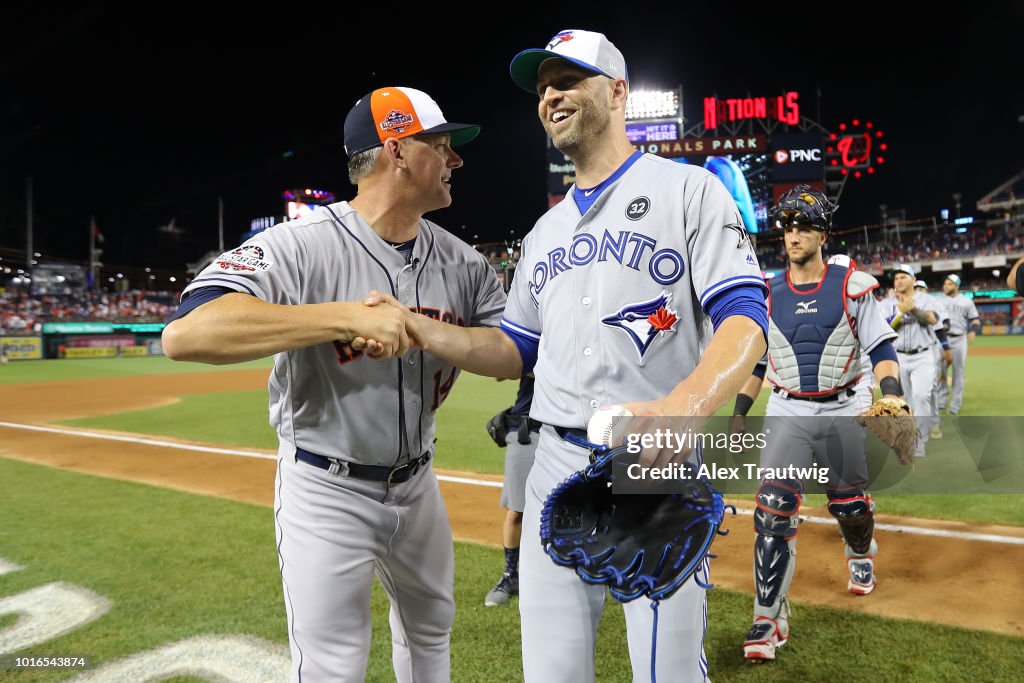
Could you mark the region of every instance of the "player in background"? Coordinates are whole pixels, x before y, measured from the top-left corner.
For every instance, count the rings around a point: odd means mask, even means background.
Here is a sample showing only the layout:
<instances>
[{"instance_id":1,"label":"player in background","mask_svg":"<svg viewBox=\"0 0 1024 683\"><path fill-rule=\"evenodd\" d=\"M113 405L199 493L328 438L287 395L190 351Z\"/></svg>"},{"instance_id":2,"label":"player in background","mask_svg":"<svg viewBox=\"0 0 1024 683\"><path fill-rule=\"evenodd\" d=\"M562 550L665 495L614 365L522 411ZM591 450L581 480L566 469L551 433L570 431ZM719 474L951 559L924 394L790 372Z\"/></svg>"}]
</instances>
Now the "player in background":
<instances>
[{"instance_id":1,"label":"player in background","mask_svg":"<svg viewBox=\"0 0 1024 683\"><path fill-rule=\"evenodd\" d=\"M759 462L764 468L809 467L814 462L828 469L828 511L837 519L844 542L849 574L848 591L865 596L875 588L874 501L865 489L869 476L865 453L866 431L851 419L871 405L871 392L857 389L864 385L860 355L868 355L883 396L901 395L893 337L871 292L880 285L871 275L836 263L826 264L822 254L837 207L818 190L801 184L781 195L769 214L783 233L788 260L787 271L770 280L767 364L758 366L772 387L765 419L766 443ZM754 562L754 619L742 646L747 660L770 661L790 637L788 591L796 567L796 539L804 484L797 479L762 479L756 495ZM740 428L762 384L756 373L735 400L733 430Z\"/></svg>"},{"instance_id":2,"label":"player in background","mask_svg":"<svg viewBox=\"0 0 1024 683\"><path fill-rule=\"evenodd\" d=\"M929 436L933 440L942 438L939 412L940 384L946 381L945 369L951 360L951 356L947 332L949 328L949 318L946 305L942 297L931 297L936 309L938 320L931 330L933 337L931 345L931 350L935 365L936 381L931 394L930 407ZM915 283L915 291L928 296L928 285L924 280L918 279Z\"/></svg>"},{"instance_id":3,"label":"player in background","mask_svg":"<svg viewBox=\"0 0 1024 683\"><path fill-rule=\"evenodd\" d=\"M884 299L880 304L885 318L898 335L894 343L898 357L901 383L907 401L916 417L918 426L918 439L915 457L925 457L931 424L931 396L934 385L937 380L931 347L934 336L932 331L939 320L937 308L931 297L915 291L916 274L912 266L905 264L896 264L893 277L894 296Z\"/></svg>"},{"instance_id":4,"label":"player in background","mask_svg":"<svg viewBox=\"0 0 1024 683\"><path fill-rule=\"evenodd\" d=\"M943 369L939 385L938 411L948 409L949 415L957 415L962 408L965 379L965 371L968 349L974 342L976 335L980 330L980 318L973 300L960 292L961 279L959 275L949 274L943 282L943 297L938 297L938 301L944 301L949 317L949 326L948 335L951 360ZM947 382L947 370L952 367L952 397Z\"/></svg>"},{"instance_id":5,"label":"player in background","mask_svg":"<svg viewBox=\"0 0 1024 683\"><path fill-rule=\"evenodd\" d=\"M419 89L390 87L369 92L350 109L343 129L350 181L358 187L355 199L317 208L311 215L270 228L217 259L186 288L177 316L163 331L163 349L173 359L222 364L275 355L270 381L270 420L280 438L274 516L292 662L292 683L364 681L371 640L371 588L376 575L389 599L392 659L396 681L442 683L450 681L450 635L454 612L454 559L450 525L433 468L435 413L459 374L457 368L429 353L410 306L429 318L469 325L498 325L506 296L485 256L422 215L452 204L452 173L464 163L453 147L476 137L479 126L446 122L437 104ZM378 288L394 293L397 306L368 306L365 293ZM364 357L365 340L373 340L374 363Z\"/></svg>"},{"instance_id":6,"label":"player in background","mask_svg":"<svg viewBox=\"0 0 1024 683\"><path fill-rule=\"evenodd\" d=\"M521 544L523 512L525 508L526 482L534 462L541 424L529 417L534 391L534 378L532 374L521 378L515 404L494 416L487 424L487 431L496 444L505 449L504 477L500 504L506 511L502 527L502 539L505 561L505 568L500 579L485 597L484 606L501 606L519 593L519 557Z\"/></svg>"}]
</instances>

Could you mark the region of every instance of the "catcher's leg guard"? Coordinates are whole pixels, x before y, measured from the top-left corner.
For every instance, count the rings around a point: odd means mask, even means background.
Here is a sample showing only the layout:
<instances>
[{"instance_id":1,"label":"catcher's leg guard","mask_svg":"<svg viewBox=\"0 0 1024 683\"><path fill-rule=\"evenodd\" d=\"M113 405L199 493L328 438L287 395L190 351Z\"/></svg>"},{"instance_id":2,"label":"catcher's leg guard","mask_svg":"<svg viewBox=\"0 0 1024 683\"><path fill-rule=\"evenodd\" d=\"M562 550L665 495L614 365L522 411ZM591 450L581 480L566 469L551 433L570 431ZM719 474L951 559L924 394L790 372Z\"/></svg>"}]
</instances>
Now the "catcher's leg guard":
<instances>
[{"instance_id":1,"label":"catcher's leg guard","mask_svg":"<svg viewBox=\"0 0 1024 683\"><path fill-rule=\"evenodd\" d=\"M859 489L826 490L829 500L828 509L837 520L846 545L845 553L850 574L848 589L852 594L865 595L873 591L875 586L874 557L877 552L877 543L873 540L874 518L874 503L869 493Z\"/></svg>"},{"instance_id":2,"label":"catcher's leg guard","mask_svg":"<svg viewBox=\"0 0 1024 683\"><path fill-rule=\"evenodd\" d=\"M754 609L755 617L744 643L744 656L749 659L762 660L775 659L775 649L785 644L789 638L788 611L786 595L795 570L796 540L799 507L802 499L800 483L792 480L767 480L761 483L757 493L757 509L754 515L756 533L754 559L755 602Z\"/></svg>"},{"instance_id":3,"label":"catcher's leg guard","mask_svg":"<svg viewBox=\"0 0 1024 683\"><path fill-rule=\"evenodd\" d=\"M837 519L843 537L854 555L867 555L873 535L874 523L874 503L869 493L858 488L848 489L828 489L826 493L828 498L828 510Z\"/></svg>"}]
</instances>

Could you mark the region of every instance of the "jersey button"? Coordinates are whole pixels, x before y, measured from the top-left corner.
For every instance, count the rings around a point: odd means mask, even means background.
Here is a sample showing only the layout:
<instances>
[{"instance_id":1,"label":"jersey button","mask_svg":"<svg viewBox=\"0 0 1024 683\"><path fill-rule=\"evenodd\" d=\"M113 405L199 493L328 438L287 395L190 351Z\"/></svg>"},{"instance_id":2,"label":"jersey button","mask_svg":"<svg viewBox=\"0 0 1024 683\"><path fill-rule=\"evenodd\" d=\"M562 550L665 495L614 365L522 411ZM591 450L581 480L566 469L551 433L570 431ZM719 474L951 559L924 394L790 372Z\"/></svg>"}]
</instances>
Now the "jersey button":
<instances>
[{"instance_id":1,"label":"jersey button","mask_svg":"<svg viewBox=\"0 0 1024 683\"><path fill-rule=\"evenodd\" d=\"M581 299L581 303L585 306L589 306L591 303L590 297L586 297L586 296Z\"/></svg>"},{"instance_id":2,"label":"jersey button","mask_svg":"<svg viewBox=\"0 0 1024 683\"><path fill-rule=\"evenodd\" d=\"M415 357L410 357L408 362L409 362L410 365L415 365Z\"/></svg>"},{"instance_id":3,"label":"jersey button","mask_svg":"<svg viewBox=\"0 0 1024 683\"><path fill-rule=\"evenodd\" d=\"M587 356L591 356L592 354L592 350L590 347L586 347L583 351L583 355Z\"/></svg>"},{"instance_id":4,"label":"jersey button","mask_svg":"<svg viewBox=\"0 0 1024 683\"><path fill-rule=\"evenodd\" d=\"M597 408L598 406L598 401L596 400L591 400L589 403L590 407L593 408Z\"/></svg>"}]
</instances>

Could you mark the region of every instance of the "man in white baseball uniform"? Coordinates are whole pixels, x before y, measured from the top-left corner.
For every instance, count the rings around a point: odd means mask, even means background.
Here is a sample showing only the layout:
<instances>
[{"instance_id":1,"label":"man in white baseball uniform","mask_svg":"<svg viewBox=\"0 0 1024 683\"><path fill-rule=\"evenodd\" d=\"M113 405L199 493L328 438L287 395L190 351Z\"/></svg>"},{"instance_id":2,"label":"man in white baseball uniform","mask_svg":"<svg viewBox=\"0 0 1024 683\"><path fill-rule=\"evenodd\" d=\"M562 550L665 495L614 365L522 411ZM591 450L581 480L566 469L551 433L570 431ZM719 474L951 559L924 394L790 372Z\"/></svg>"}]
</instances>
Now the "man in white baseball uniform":
<instances>
[{"instance_id":1,"label":"man in white baseball uniform","mask_svg":"<svg viewBox=\"0 0 1024 683\"><path fill-rule=\"evenodd\" d=\"M734 424L748 413L765 375L772 388L765 419L766 444L761 453L760 466L776 473L792 468L809 468L814 462L827 470L828 511L837 519L844 542L849 578L847 589L858 596L871 593L875 586L874 501L866 489L869 478L865 449L866 431L852 419L871 405L871 393L856 390L865 383L860 358L867 355L883 396L900 396L899 373L892 341L896 336L885 321L871 292L880 286L872 275L823 260L822 249L828 238L836 206L817 188L801 184L781 195L770 214L783 234L788 258L787 271L770 280L768 357L735 400ZM795 571L798 522L804 484L799 478L775 475L761 480L756 496L754 560L754 618L743 645L745 658L757 661L773 660L790 636L788 592Z\"/></svg>"},{"instance_id":2,"label":"man in white baseball uniform","mask_svg":"<svg viewBox=\"0 0 1024 683\"><path fill-rule=\"evenodd\" d=\"M451 204L452 173L464 163L453 148L476 137L478 126L446 122L436 103L420 90L393 86L376 90L359 100L347 114L344 131L350 181L359 187L355 199L318 208L309 216L270 228L217 259L186 288L177 318L164 329L163 349L173 359L222 364L275 355L270 381L270 418L280 442L274 514L291 652L293 683L362 681L365 677L371 634L370 591L375 574L390 599L393 665L397 681L450 681L449 640L454 611L452 534L432 465L436 412L460 372L427 351L418 324L409 311L456 325L498 325L506 297L485 257L422 215ZM400 305L369 307L363 299L370 290L389 291ZM380 363L364 358L367 339Z\"/></svg>"},{"instance_id":3,"label":"man in white baseball uniform","mask_svg":"<svg viewBox=\"0 0 1024 683\"><path fill-rule=\"evenodd\" d=\"M932 330L939 320L937 308L931 297L915 291L916 274L912 266L898 263L894 268L893 282L895 294L881 301L882 314L897 334L895 345L898 357L901 383L907 401L917 419L919 437L915 457L925 457L931 423L931 393L937 379L931 347L934 336Z\"/></svg>"},{"instance_id":4,"label":"man in white baseball uniform","mask_svg":"<svg viewBox=\"0 0 1024 683\"><path fill-rule=\"evenodd\" d=\"M952 367L952 397L946 379L946 372L944 368L939 387L939 411L948 409L949 415L956 415L962 410L966 361L969 346L973 344L976 335L980 330L980 318L973 300L960 293L961 277L955 274L950 274L944 279L943 288L945 303L949 316L949 348L952 359L946 367Z\"/></svg>"},{"instance_id":5,"label":"man in white baseball uniform","mask_svg":"<svg viewBox=\"0 0 1024 683\"><path fill-rule=\"evenodd\" d=\"M547 495L557 484L589 463L590 450L579 445L590 417L601 406L622 404L637 416L710 416L739 389L764 351L767 317L762 276L737 207L721 181L703 169L636 152L626 136L624 111L629 88L624 57L603 34L571 29L557 33L544 48L523 51L511 61L512 80L538 98L537 113L553 144L575 162L576 182L562 202L546 212L525 240L499 334L487 329L462 329L423 320L429 349L469 371L485 374L535 370L536 382L531 417L543 423L536 458L528 480L520 564L520 599L524 677L530 683L587 683L593 680L596 631L608 589L583 583L572 570L554 565L539 543L540 512ZM659 607L657 641L652 643L653 609L639 600L624 605L634 680L704 682L709 674L703 648L706 619L705 590L692 579ZM706 561L696 574L705 585L709 577Z\"/></svg>"}]
</instances>

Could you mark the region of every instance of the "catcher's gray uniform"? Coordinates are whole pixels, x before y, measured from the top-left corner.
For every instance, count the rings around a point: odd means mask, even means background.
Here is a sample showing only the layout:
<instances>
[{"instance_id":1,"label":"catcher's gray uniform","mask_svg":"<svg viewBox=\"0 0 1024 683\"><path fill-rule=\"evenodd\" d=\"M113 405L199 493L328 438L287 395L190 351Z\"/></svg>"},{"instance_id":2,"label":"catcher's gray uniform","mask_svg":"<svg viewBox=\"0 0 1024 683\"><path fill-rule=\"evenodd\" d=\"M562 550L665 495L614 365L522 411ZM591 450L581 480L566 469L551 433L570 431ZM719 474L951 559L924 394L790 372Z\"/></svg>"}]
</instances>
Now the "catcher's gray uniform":
<instances>
[{"instance_id":1,"label":"catcher's gray uniform","mask_svg":"<svg viewBox=\"0 0 1024 683\"><path fill-rule=\"evenodd\" d=\"M502 325L511 336L533 341L537 353L535 394L531 416L545 424L527 488L523 538L538 539L542 504L553 487L588 464L588 451L563 440L552 426L581 430L599 406L664 397L695 368L713 329L705 308L713 298L735 287L763 287L763 279L735 204L721 182L707 171L649 155L635 155L609 180L592 206L582 215L571 188L566 199L548 211L525 239ZM536 541L522 543L520 586L524 671L527 681L579 683L593 680L595 636L607 589L582 583L573 572L555 565ZM707 616L703 589L691 580L659 608L657 663L658 680L704 681L708 671L702 643ZM652 609L641 600L625 604L630 655L636 681L650 678ZM705 583L708 579L706 564L696 576Z\"/></svg>"},{"instance_id":2,"label":"catcher's gray uniform","mask_svg":"<svg viewBox=\"0 0 1024 683\"><path fill-rule=\"evenodd\" d=\"M458 369L419 350L389 361L373 361L337 341L277 354L270 378L270 420L280 439L274 515L293 659L293 681L362 681L370 643L370 588L375 573L390 597L393 659L398 680L449 681L449 633L454 612L452 535L430 460L434 447L435 412L458 376ZM426 315L460 325L498 325L506 296L484 256L432 222L422 219L412 253L405 255L380 238L347 201L316 209L310 216L268 229L215 261L186 288L184 296L215 286L249 294L275 304L300 304L361 300L371 288L391 293L403 303Z\"/></svg>"},{"instance_id":3,"label":"catcher's gray uniform","mask_svg":"<svg viewBox=\"0 0 1024 683\"><path fill-rule=\"evenodd\" d=\"M952 397L949 396L950 390L945 381L945 373L939 387L939 408L947 407L951 415L959 414L963 404L964 377L968 346L967 335L971 330L971 323L979 319L979 315L973 300L962 294L958 294L954 297L943 296L950 320L948 335L953 360L952 365Z\"/></svg>"}]
</instances>

